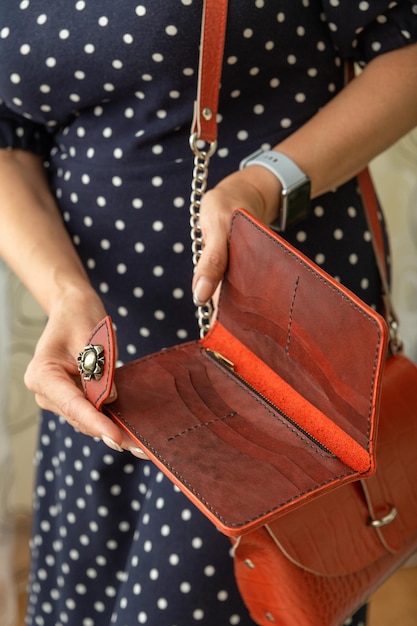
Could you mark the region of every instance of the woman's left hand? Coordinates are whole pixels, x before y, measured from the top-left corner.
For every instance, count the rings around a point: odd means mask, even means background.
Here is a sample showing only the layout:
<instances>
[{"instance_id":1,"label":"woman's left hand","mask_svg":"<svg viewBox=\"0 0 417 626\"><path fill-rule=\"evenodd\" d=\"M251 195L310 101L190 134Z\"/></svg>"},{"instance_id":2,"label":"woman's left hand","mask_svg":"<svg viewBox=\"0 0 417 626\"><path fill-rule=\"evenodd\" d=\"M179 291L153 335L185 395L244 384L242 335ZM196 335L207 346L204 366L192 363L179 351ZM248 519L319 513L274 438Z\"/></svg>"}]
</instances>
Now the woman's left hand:
<instances>
[{"instance_id":1,"label":"woman's left hand","mask_svg":"<svg viewBox=\"0 0 417 626\"><path fill-rule=\"evenodd\" d=\"M273 221L277 214L281 189L280 184L276 176L261 166L255 165L240 171L235 172L224 179L214 188L206 192L202 199L200 213L200 223L204 244L204 248L195 271L192 285L194 300L197 305L203 305L211 299L226 270L228 257L227 248L227 240L233 210L241 208L246 210L262 222L269 223Z\"/></svg>"}]
</instances>

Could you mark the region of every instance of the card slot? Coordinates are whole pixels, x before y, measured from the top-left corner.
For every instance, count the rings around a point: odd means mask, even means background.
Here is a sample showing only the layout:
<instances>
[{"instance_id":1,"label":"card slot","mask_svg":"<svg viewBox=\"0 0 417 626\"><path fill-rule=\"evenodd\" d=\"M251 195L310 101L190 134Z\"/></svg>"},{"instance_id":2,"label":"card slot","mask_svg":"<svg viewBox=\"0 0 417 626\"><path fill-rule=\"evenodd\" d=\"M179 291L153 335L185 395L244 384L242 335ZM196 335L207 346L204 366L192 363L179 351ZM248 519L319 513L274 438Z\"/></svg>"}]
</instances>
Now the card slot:
<instances>
[{"instance_id":1,"label":"card slot","mask_svg":"<svg viewBox=\"0 0 417 626\"><path fill-rule=\"evenodd\" d=\"M199 345L177 348L159 353L152 358L146 357L142 361L147 366L138 370L134 362L116 371L115 380L119 395L116 402L105 407L106 412L116 406L118 415L134 426L136 435L153 425L155 432L149 431L150 439L159 430L167 440L181 436L219 420L226 420L234 417L234 412L212 385L206 371L209 363L201 358ZM168 415L175 415L175 421L169 420Z\"/></svg>"},{"instance_id":2,"label":"card slot","mask_svg":"<svg viewBox=\"0 0 417 626\"><path fill-rule=\"evenodd\" d=\"M247 458L243 464L260 461L266 465L266 472L278 472L277 480L286 480L300 488L307 480L320 481L323 475L323 467L327 472L330 466L334 472L343 473L350 469L338 459L324 450L278 412L260 398L256 393L247 388L243 382L233 376L232 372L223 371L222 366L213 362L213 367L208 368L211 385L217 392L235 398L232 406L235 416L233 420L212 422L208 427L230 451L238 451ZM195 432L191 435L199 436Z\"/></svg>"},{"instance_id":3,"label":"card slot","mask_svg":"<svg viewBox=\"0 0 417 626\"><path fill-rule=\"evenodd\" d=\"M232 374L207 357L207 353L202 351L203 358L189 359L184 360L184 355L179 351L166 360L160 359L158 365L171 377L171 370L176 372L174 383L178 397L184 404L190 415L190 422L187 427L167 434L167 441L193 434L199 428L204 427L215 428L217 424L235 417L230 426L237 437L243 436L243 445L256 445L261 449L254 451L253 455L262 458L265 451L272 453L267 462L275 465L274 454L281 454L280 449L285 447L279 426L284 427L296 437L301 439L309 450L326 457L334 456L316 442L279 412L279 406L275 411L269 406L265 407L263 401L255 392L250 390L240 381L235 379ZM253 414L258 414L261 404L267 417L264 432L262 420L254 419L245 412L250 397L255 403L252 407ZM236 404L225 403L222 397L234 398ZM242 432L242 428L248 431L246 435ZM230 384L235 388L233 393L230 388ZM235 409L238 403L239 410ZM234 445L238 446L237 440Z\"/></svg>"},{"instance_id":4,"label":"card slot","mask_svg":"<svg viewBox=\"0 0 417 626\"><path fill-rule=\"evenodd\" d=\"M211 364L204 359L194 359L187 362L187 367L190 375L190 379L193 386L201 401L209 407L212 412L218 416L234 413L233 407L229 405L213 384L209 372L211 368Z\"/></svg>"},{"instance_id":5,"label":"card slot","mask_svg":"<svg viewBox=\"0 0 417 626\"><path fill-rule=\"evenodd\" d=\"M324 354L321 346L312 342L311 336L304 331L295 318L291 323L291 332L283 321L279 324L279 315L274 320L267 316L265 311L255 311L249 304L243 311L233 299L228 305L228 310L231 320L239 319L239 324L230 324L228 330L253 352L261 354L264 361L274 372L285 377L287 383L319 407L321 411L327 414L365 448L369 434L368 427L372 406L370 399L373 370L369 372L365 367L359 384L353 389L342 373L336 371L330 355Z\"/></svg>"},{"instance_id":6,"label":"card slot","mask_svg":"<svg viewBox=\"0 0 417 626\"><path fill-rule=\"evenodd\" d=\"M211 382L207 372L207 363L200 359L184 361L182 353L178 353L175 361L171 357L165 366L163 359L159 360L159 366L171 376L171 372L176 371L174 383L178 396L189 411L191 422L186 428L167 434L167 440L172 440L178 437L183 437L201 427L207 427L219 421L223 421L235 416L236 412L222 399Z\"/></svg>"},{"instance_id":7,"label":"card slot","mask_svg":"<svg viewBox=\"0 0 417 626\"><path fill-rule=\"evenodd\" d=\"M143 368L136 366L121 368L116 374L115 381L120 395L114 404L106 405L105 411L144 449L163 472L198 505L203 508L208 516L227 534L235 535L261 522L264 516L271 520L288 506L341 480L348 480L355 473L337 458L328 457L318 447L312 455L312 442L277 419L272 410L238 384L228 372L223 370L208 357L203 358L200 344L188 344L181 348L170 349L145 360ZM189 411L189 393L195 406L203 407L207 423L201 427L201 420ZM215 413L222 415L225 404L219 400L223 397L228 397L227 410L236 411L236 415L226 419L218 419ZM174 368L179 377L182 396L178 395L172 372ZM214 390L216 394L210 398L210 412L206 406L207 398ZM187 435L171 438L173 433L187 431ZM175 416L175 431L172 417Z\"/></svg>"},{"instance_id":8,"label":"card slot","mask_svg":"<svg viewBox=\"0 0 417 626\"><path fill-rule=\"evenodd\" d=\"M291 420L299 425L302 430L308 433L316 440L320 442L342 460L348 466L365 476L373 470L373 460L368 449L364 448L337 424L293 388L282 378L252 352L224 327L217 321L208 335L202 340L202 345L208 350L217 350L235 364L236 373L248 382L273 404L281 409Z\"/></svg>"}]
</instances>

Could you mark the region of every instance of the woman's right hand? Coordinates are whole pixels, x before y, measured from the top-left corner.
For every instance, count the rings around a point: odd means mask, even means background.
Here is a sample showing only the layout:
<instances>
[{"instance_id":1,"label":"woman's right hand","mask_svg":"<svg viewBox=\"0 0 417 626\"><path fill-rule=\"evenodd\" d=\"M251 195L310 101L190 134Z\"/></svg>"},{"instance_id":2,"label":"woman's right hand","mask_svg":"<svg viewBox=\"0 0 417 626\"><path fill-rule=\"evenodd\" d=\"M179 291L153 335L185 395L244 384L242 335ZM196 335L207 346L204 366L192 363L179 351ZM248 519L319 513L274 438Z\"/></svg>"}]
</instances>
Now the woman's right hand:
<instances>
[{"instance_id":1,"label":"woman's right hand","mask_svg":"<svg viewBox=\"0 0 417 626\"><path fill-rule=\"evenodd\" d=\"M93 329L105 317L106 312L100 299L93 289L64 223L62 216L52 195L42 159L33 153L22 150L0 150L0 201L2 225L0 232L0 254L28 289L48 316L48 321L37 345L33 358L29 364L25 376L25 384L34 393L39 406L62 416L75 428L87 435L101 439L109 446L116 450L129 450L140 458L146 458L129 438L108 418L98 411L83 395L77 359Z\"/></svg>"},{"instance_id":2,"label":"woman's right hand","mask_svg":"<svg viewBox=\"0 0 417 626\"><path fill-rule=\"evenodd\" d=\"M25 384L35 395L36 401L40 407L62 416L75 428L86 435L102 439L105 444L117 451L128 450L140 458L146 458L124 432L108 418L100 412L85 398L82 388L77 358L93 328L105 317L106 312L100 300L95 293L93 291L81 294L77 292L64 297L53 309L37 345L33 358L29 364L25 376ZM117 390L113 389L110 401L115 399Z\"/></svg>"}]
</instances>

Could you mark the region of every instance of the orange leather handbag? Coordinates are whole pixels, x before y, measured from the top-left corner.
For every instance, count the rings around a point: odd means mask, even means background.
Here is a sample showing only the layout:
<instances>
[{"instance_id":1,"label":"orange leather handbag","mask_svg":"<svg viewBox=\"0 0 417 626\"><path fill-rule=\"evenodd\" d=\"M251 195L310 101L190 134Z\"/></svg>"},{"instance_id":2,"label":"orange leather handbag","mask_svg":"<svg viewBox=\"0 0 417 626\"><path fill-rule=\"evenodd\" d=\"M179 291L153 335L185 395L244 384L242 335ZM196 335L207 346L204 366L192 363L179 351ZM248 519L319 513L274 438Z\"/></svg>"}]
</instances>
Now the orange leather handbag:
<instances>
[{"instance_id":1,"label":"orange leather handbag","mask_svg":"<svg viewBox=\"0 0 417 626\"><path fill-rule=\"evenodd\" d=\"M396 320L390 303L382 251L383 242L374 195L368 180L362 185L381 276L388 322L271 230L242 211L234 212L229 240L229 264L223 283L215 321L200 339L164 350L114 370L114 337L110 318L103 319L87 342L100 362L99 373L83 377L86 396L125 430L151 459L221 531L233 539L237 584L254 621L259 625L302 626L339 626L417 548L417 367L400 352L399 342L395 340ZM215 117L222 51L218 36L225 29L226 1L206 0L202 62L204 78L200 82L192 144L203 137L211 147L196 155L197 184L193 187L194 205L204 191L207 163L216 141ZM118 401L105 405L114 377L118 392ZM210 25L215 24L216 47L207 46ZM194 237L193 254L198 258L201 239Z\"/></svg>"}]
</instances>

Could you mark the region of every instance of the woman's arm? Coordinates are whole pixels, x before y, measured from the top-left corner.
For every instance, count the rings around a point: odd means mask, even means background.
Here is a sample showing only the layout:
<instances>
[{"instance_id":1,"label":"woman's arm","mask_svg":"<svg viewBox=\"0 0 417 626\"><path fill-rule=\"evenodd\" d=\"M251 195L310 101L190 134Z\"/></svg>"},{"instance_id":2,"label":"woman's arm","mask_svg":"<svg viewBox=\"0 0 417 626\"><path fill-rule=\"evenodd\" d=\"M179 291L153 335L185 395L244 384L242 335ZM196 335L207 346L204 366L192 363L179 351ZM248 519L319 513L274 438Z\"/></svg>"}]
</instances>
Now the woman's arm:
<instances>
[{"instance_id":1,"label":"woman's arm","mask_svg":"<svg viewBox=\"0 0 417 626\"><path fill-rule=\"evenodd\" d=\"M325 106L308 122L274 148L290 157L311 179L313 198L338 186L355 176L366 164L417 125L417 43L379 56L371 61L362 73ZM194 276L193 287L196 302L204 303L211 297L224 272L227 261L227 233L232 211L236 208L244 207L265 223L272 223L276 217L281 189L277 178L262 166L254 165L227 177L205 195L201 208L201 223L205 247Z\"/></svg>"},{"instance_id":2,"label":"woman's arm","mask_svg":"<svg viewBox=\"0 0 417 626\"><path fill-rule=\"evenodd\" d=\"M39 406L64 416L71 424L82 432L102 439L116 449L120 446L129 449L132 443L118 428L114 423L99 412L86 400L79 386L79 374L77 368L77 357L92 329L105 315L103 304L93 289L63 224L61 216L49 189L43 165L39 157L27 152L16 150L0 150L0 254L31 292L47 314L48 322L36 348L35 354L26 372L25 381L30 390L34 392Z\"/></svg>"},{"instance_id":3,"label":"woman's arm","mask_svg":"<svg viewBox=\"0 0 417 626\"><path fill-rule=\"evenodd\" d=\"M300 168L310 176L312 183L312 197L316 197L347 181L359 172L375 157L388 148L417 125L417 43L377 57L331 101L301 129L282 142L277 148L297 162Z\"/></svg>"},{"instance_id":4,"label":"woman's arm","mask_svg":"<svg viewBox=\"0 0 417 626\"><path fill-rule=\"evenodd\" d=\"M2 227L0 231L0 254L34 296L49 317L55 305L72 290L80 293L91 288L85 272L65 229L60 215L49 189L43 165L39 157L31 153L18 150L0 150L0 206Z\"/></svg>"}]
</instances>

